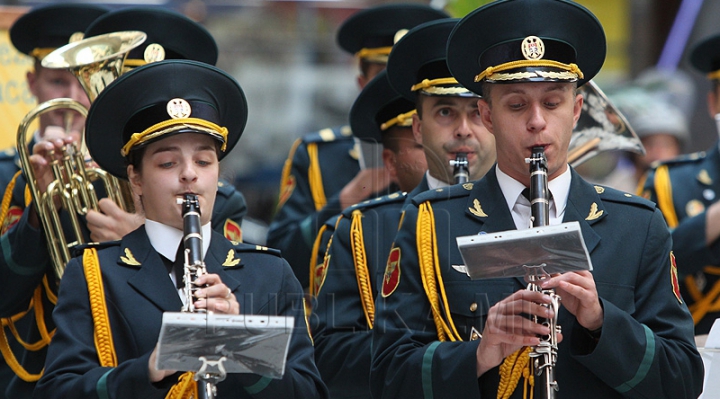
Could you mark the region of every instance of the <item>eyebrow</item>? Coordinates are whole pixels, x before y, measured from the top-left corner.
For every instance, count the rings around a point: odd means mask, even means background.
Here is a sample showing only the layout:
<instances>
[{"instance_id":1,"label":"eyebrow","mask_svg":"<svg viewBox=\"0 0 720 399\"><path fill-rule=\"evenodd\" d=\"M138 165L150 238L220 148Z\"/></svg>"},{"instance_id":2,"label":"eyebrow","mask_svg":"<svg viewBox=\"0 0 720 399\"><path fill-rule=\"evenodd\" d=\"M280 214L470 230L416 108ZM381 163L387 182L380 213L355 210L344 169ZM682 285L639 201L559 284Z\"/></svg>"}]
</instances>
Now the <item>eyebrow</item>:
<instances>
[{"instance_id":1,"label":"eyebrow","mask_svg":"<svg viewBox=\"0 0 720 399\"><path fill-rule=\"evenodd\" d=\"M166 145L168 146L159 147L154 150L151 155L154 155L159 153L166 152L179 151L179 146L175 145ZM202 144L195 147L194 150L195 152L210 151L215 151L215 147L211 145Z\"/></svg>"}]
</instances>

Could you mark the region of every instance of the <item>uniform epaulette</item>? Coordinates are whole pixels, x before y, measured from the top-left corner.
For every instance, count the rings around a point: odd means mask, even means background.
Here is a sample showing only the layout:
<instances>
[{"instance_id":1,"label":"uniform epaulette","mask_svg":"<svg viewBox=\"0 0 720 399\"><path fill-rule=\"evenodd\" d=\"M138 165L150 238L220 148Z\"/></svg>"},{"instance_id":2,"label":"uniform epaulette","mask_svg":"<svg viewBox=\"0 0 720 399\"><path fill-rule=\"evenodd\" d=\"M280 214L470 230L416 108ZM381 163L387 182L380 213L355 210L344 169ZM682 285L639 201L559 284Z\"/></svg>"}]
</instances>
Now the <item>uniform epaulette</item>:
<instances>
[{"instance_id":1,"label":"uniform epaulette","mask_svg":"<svg viewBox=\"0 0 720 399\"><path fill-rule=\"evenodd\" d=\"M81 256L85 249L92 248L99 250L115 246L119 246L122 240L113 240L115 241L93 242L78 245L71 248L71 256L74 257Z\"/></svg>"},{"instance_id":2,"label":"uniform epaulette","mask_svg":"<svg viewBox=\"0 0 720 399\"><path fill-rule=\"evenodd\" d=\"M706 156L706 152L704 151L697 152L688 154L684 154L672 159L660 161L655 161L649 166L654 169L662 165L672 165L679 164L692 163L697 162L703 160Z\"/></svg>"},{"instance_id":3,"label":"uniform epaulette","mask_svg":"<svg viewBox=\"0 0 720 399\"><path fill-rule=\"evenodd\" d=\"M304 142L308 143L317 142L328 142L335 141L341 139L345 139L352 138L352 131L348 125L344 125L342 126L322 129L318 131L311 133L307 134L302 138Z\"/></svg>"},{"instance_id":4,"label":"uniform epaulette","mask_svg":"<svg viewBox=\"0 0 720 399\"><path fill-rule=\"evenodd\" d=\"M430 190L420 193L413 198L412 201L416 206L424 202L429 201L441 200L459 197L467 197L473 188L474 183L469 182L467 183L454 185Z\"/></svg>"},{"instance_id":5,"label":"uniform epaulette","mask_svg":"<svg viewBox=\"0 0 720 399\"><path fill-rule=\"evenodd\" d=\"M235 241L231 241L236 251L243 252L259 252L271 254L276 256L281 257L281 251L277 249L267 247L258 245L242 243Z\"/></svg>"},{"instance_id":6,"label":"uniform epaulette","mask_svg":"<svg viewBox=\"0 0 720 399\"><path fill-rule=\"evenodd\" d=\"M230 183L226 181L222 180L218 180L217 187L218 187L217 192L222 195L226 197L230 196L233 192L234 190L234 186Z\"/></svg>"},{"instance_id":7,"label":"uniform epaulette","mask_svg":"<svg viewBox=\"0 0 720 399\"><path fill-rule=\"evenodd\" d=\"M352 215L353 211L358 210L362 211L378 206L391 203L402 202L406 199L407 193L398 191L391 194L386 195L372 199L366 200L359 203L353 205L345 209L342 213L346 218Z\"/></svg>"},{"instance_id":8,"label":"uniform epaulette","mask_svg":"<svg viewBox=\"0 0 720 399\"><path fill-rule=\"evenodd\" d=\"M655 203L644 198L636 195L605 186L595 185L595 190L603 201L632 204L641 206L653 210L655 209L656 205Z\"/></svg>"}]
</instances>

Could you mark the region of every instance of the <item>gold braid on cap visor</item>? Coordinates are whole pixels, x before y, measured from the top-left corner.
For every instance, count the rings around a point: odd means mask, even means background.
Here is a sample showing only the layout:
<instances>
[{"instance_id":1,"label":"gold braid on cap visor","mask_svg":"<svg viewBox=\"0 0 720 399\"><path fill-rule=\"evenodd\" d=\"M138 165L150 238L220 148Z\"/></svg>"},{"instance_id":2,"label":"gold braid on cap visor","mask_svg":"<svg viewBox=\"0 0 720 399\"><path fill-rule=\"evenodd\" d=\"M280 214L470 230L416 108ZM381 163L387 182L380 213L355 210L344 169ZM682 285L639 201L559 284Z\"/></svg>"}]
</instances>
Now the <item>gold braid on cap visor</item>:
<instances>
[{"instance_id":1,"label":"gold braid on cap visor","mask_svg":"<svg viewBox=\"0 0 720 399\"><path fill-rule=\"evenodd\" d=\"M584 76L578 65L573 63L567 64L556 61L548 60L519 60L506 63L496 66L489 67L475 77L474 81L479 82L484 79L493 80L511 80L535 77L543 77L561 79L582 79ZM522 67L548 67L555 68L568 72L533 71L504 74L498 73L505 71Z\"/></svg>"},{"instance_id":2,"label":"gold braid on cap visor","mask_svg":"<svg viewBox=\"0 0 720 399\"><path fill-rule=\"evenodd\" d=\"M713 80L719 80L720 78L720 70L716 70L716 71L711 72L706 75L707 79L712 81Z\"/></svg>"},{"instance_id":3,"label":"gold braid on cap visor","mask_svg":"<svg viewBox=\"0 0 720 399\"><path fill-rule=\"evenodd\" d=\"M34 48L29 54L29 56L41 61L43 59L49 54L55 50L57 49L55 48Z\"/></svg>"},{"instance_id":4,"label":"gold braid on cap visor","mask_svg":"<svg viewBox=\"0 0 720 399\"><path fill-rule=\"evenodd\" d=\"M421 91L428 94L437 95L454 95L468 93L470 91L463 87L437 87L440 85L458 85L458 81L453 77L447 77L449 78L426 79L412 86L410 91Z\"/></svg>"},{"instance_id":5,"label":"gold braid on cap visor","mask_svg":"<svg viewBox=\"0 0 720 399\"><path fill-rule=\"evenodd\" d=\"M406 113L400 114L394 118L391 119L384 123L380 127L381 131L385 131L391 127L396 125L403 127L412 126L412 116L418 112L415 109Z\"/></svg>"},{"instance_id":6,"label":"gold braid on cap visor","mask_svg":"<svg viewBox=\"0 0 720 399\"><path fill-rule=\"evenodd\" d=\"M363 48L354 55L360 59L364 59L370 62L387 63L388 57L392 49L392 46L386 46L388 47L368 48Z\"/></svg>"},{"instance_id":7,"label":"gold braid on cap visor","mask_svg":"<svg viewBox=\"0 0 720 399\"><path fill-rule=\"evenodd\" d=\"M125 144L121 150L121 155L124 157L128 155L130 151L134 146L142 144L165 134L188 128L204 133L206 133L222 141L221 151L225 152L226 148L228 131L226 127L221 127L216 124L203 119L195 118L180 118L167 120L156 124L139 133L133 133L129 141Z\"/></svg>"}]
</instances>

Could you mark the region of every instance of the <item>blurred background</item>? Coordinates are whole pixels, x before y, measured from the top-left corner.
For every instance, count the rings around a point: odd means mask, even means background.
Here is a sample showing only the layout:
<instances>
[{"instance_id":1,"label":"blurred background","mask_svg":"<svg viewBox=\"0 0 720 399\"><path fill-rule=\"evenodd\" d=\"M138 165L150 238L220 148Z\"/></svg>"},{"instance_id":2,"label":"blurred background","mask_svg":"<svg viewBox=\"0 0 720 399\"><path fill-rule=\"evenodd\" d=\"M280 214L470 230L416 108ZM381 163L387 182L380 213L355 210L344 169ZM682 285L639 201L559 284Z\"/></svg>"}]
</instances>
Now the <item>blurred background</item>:
<instances>
[{"instance_id":1,"label":"blurred background","mask_svg":"<svg viewBox=\"0 0 720 399\"><path fill-rule=\"evenodd\" d=\"M248 125L239 144L223 163L223 177L233 182L245 194L249 209L247 224L243 224L245 240L257 243L264 243L265 229L274 212L283 164L294 140L311 131L347 123L347 114L358 92L356 80L358 69L354 57L340 50L335 41L336 29L347 17L360 9L389 1L173 0L116 0L112 1L69 1L65 2L103 4L110 8L141 5L174 9L200 22L214 35L220 50L218 66L234 76L246 92L250 110ZM631 86L649 90L654 98L661 98L680 110L689 130L688 138L683 142L682 152L705 150L717 140L717 130L707 111L705 97L710 87L709 82L688 65L687 55L694 42L719 31L720 0L580 0L602 21L608 40L608 56L602 71L594 80L610 98ZM14 145L17 126L25 113L35 105L25 85L25 73L31 65L30 60L15 51L8 39L7 30L18 16L35 6L51 3L47 1L0 0L0 105L1 113L0 149ZM599 156L583 165L582 173L591 179L602 181L624 160L623 153ZM490 0L432 0L431 5L445 10L455 17L461 17Z\"/></svg>"}]
</instances>

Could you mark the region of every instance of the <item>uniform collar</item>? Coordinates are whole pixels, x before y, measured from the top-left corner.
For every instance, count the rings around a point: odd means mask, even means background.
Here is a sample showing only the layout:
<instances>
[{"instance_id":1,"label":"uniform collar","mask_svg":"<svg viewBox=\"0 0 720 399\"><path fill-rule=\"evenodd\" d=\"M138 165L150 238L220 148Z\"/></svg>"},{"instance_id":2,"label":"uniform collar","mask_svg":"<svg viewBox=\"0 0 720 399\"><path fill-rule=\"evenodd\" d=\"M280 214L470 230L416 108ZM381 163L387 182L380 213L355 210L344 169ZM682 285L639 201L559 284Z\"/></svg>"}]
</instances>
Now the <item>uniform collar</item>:
<instances>
[{"instance_id":1,"label":"uniform collar","mask_svg":"<svg viewBox=\"0 0 720 399\"><path fill-rule=\"evenodd\" d=\"M430 190L432 190L449 186L449 184L432 176L428 170L425 175L427 179L427 183Z\"/></svg>"},{"instance_id":2,"label":"uniform collar","mask_svg":"<svg viewBox=\"0 0 720 399\"><path fill-rule=\"evenodd\" d=\"M183 235L182 231L155 221L150 220L146 220L145 226L148 237L153 248L160 254L169 260L174 262L178 248L181 242ZM211 239L211 222L202 226L203 244L203 254L207 254Z\"/></svg>"},{"instance_id":3,"label":"uniform collar","mask_svg":"<svg viewBox=\"0 0 720 399\"><path fill-rule=\"evenodd\" d=\"M568 167L565 172L548 182L548 189L553 197L551 203L555 208L555 214L561 218L564 214L572 179L571 168ZM518 198L526 187L521 183L511 177L502 171L496 166L495 168L497 180L509 209L513 208Z\"/></svg>"}]
</instances>

